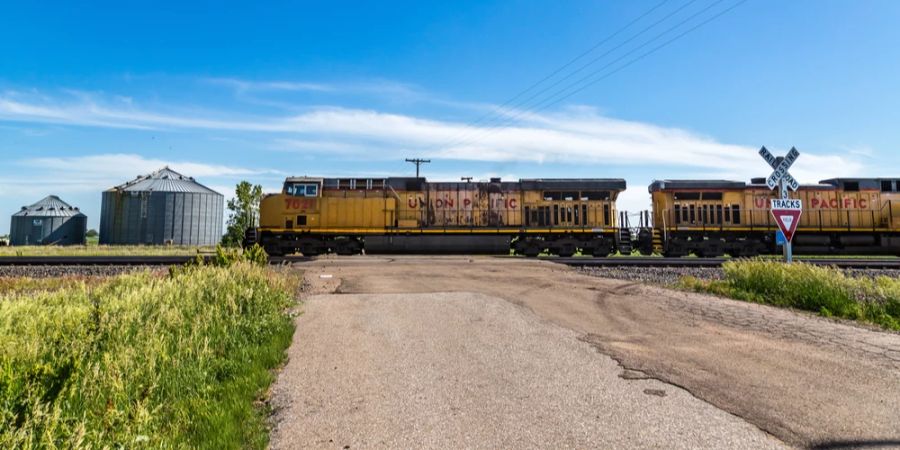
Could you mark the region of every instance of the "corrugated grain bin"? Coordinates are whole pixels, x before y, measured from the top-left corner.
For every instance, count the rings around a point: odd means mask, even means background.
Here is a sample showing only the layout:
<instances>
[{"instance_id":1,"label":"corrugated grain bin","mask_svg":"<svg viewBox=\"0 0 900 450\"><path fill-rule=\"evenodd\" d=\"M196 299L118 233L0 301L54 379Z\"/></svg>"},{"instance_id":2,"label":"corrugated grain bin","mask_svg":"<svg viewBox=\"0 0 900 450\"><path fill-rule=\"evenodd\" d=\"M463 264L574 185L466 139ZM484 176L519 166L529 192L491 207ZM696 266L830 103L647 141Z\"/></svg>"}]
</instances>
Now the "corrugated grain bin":
<instances>
[{"instance_id":1,"label":"corrugated grain bin","mask_svg":"<svg viewBox=\"0 0 900 450\"><path fill-rule=\"evenodd\" d=\"M11 220L10 239L10 245L83 245L85 241L87 218L79 209L68 204L56 196L51 195L29 206L23 206L21 210L13 215Z\"/></svg>"},{"instance_id":2,"label":"corrugated grain bin","mask_svg":"<svg viewBox=\"0 0 900 450\"><path fill-rule=\"evenodd\" d=\"M105 191L102 195L100 234L100 243L113 245L133 244L215 245L221 240L223 225L224 196L200 184L193 179L166 167L150 174Z\"/></svg>"}]
</instances>

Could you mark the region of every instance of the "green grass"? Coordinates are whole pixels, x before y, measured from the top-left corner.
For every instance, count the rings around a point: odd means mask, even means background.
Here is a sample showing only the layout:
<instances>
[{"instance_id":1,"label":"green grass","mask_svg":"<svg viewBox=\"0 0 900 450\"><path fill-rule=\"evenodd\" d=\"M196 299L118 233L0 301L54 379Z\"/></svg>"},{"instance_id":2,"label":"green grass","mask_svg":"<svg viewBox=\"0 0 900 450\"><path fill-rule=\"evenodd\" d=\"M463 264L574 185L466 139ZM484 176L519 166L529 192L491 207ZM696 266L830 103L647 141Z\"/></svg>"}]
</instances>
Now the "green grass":
<instances>
[{"instance_id":1,"label":"green grass","mask_svg":"<svg viewBox=\"0 0 900 450\"><path fill-rule=\"evenodd\" d=\"M887 329L900 331L900 279L885 276L869 277L850 277L837 268L800 263L786 264L770 260L757 259L726 262L723 266L724 280L703 281L692 277L685 277L679 282L680 287L701 292L708 292L741 300L794 308L815 312L825 316L832 316L877 324Z\"/></svg>"},{"instance_id":2,"label":"green grass","mask_svg":"<svg viewBox=\"0 0 900 450\"><path fill-rule=\"evenodd\" d=\"M286 309L293 305L296 281L258 266L242 263L227 268L203 266L174 270L167 276L148 272L121 276L98 283L67 282L46 291L27 290L28 282L18 281L0 293L0 448L264 448L267 442L266 413L262 400L273 377L271 370L282 362L293 333L293 323Z\"/></svg>"},{"instance_id":3,"label":"green grass","mask_svg":"<svg viewBox=\"0 0 900 450\"><path fill-rule=\"evenodd\" d=\"M215 251L215 247L179 246L154 246L146 245L124 246L114 246L90 244L81 246L0 246L0 257L31 256L152 256L209 254Z\"/></svg>"}]
</instances>

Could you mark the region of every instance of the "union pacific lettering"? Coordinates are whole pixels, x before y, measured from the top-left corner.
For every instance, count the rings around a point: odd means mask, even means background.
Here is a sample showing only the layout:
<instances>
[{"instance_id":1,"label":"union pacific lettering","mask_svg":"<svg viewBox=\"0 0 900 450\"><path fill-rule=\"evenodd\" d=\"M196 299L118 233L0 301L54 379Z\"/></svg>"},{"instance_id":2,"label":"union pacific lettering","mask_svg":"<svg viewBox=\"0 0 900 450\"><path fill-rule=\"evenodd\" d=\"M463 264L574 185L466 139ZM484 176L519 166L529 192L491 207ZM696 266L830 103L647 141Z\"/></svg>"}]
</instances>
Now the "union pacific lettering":
<instances>
[{"instance_id":1,"label":"union pacific lettering","mask_svg":"<svg viewBox=\"0 0 900 450\"><path fill-rule=\"evenodd\" d=\"M461 210L469 210L473 208L473 200L468 198L460 199L458 203L456 199L443 199L440 198L431 200L432 207L436 209L457 209L457 202ZM509 199L498 199L492 200L490 205L491 209L517 209L518 205L518 200L514 198ZM424 198L409 197L407 200L407 206L412 209L423 208L427 203Z\"/></svg>"},{"instance_id":2,"label":"union pacific lettering","mask_svg":"<svg viewBox=\"0 0 900 450\"><path fill-rule=\"evenodd\" d=\"M867 209L870 205L868 200L864 198L845 197L841 198L814 198L808 201L809 209ZM769 197L755 197L754 202L757 209L768 209L769 203Z\"/></svg>"},{"instance_id":3,"label":"union pacific lettering","mask_svg":"<svg viewBox=\"0 0 900 450\"><path fill-rule=\"evenodd\" d=\"M826 209L835 209L839 208L846 209L865 209L869 206L869 202L863 198L844 197L840 199L836 198L826 199L812 198L809 203L811 208Z\"/></svg>"}]
</instances>

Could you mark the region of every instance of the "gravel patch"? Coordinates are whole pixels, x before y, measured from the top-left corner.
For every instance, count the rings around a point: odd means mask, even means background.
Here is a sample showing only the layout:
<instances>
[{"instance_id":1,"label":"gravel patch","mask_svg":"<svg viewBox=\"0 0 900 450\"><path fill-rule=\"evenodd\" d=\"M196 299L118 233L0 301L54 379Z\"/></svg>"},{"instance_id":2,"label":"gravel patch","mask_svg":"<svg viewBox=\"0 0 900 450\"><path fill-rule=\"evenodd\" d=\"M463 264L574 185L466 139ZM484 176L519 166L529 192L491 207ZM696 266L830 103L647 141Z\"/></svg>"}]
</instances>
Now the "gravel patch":
<instances>
[{"instance_id":1,"label":"gravel patch","mask_svg":"<svg viewBox=\"0 0 900 450\"><path fill-rule=\"evenodd\" d=\"M642 282L667 286L675 284L684 276L692 276L699 279L708 280L720 280L725 276L722 268L700 267L632 267L580 267L576 269L580 272L592 276ZM843 269L846 274L853 277L874 277L879 276L900 277L900 270L892 269Z\"/></svg>"},{"instance_id":2,"label":"gravel patch","mask_svg":"<svg viewBox=\"0 0 900 450\"><path fill-rule=\"evenodd\" d=\"M111 265L67 266L43 266L20 265L16 266L0 266L0 277L18 277L49 278L71 276L112 276L148 270L154 271L161 270L167 270L167 267L155 266L134 265L122 266Z\"/></svg>"},{"instance_id":3,"label":"gravel patch","mask_svg":"<svg viewBox=\"0 0 900 450\"><path fill-rule=\"evenodd\" d=\"M721 268L699 267L639 267L632 266L628 267L578 267L579 272L593 276L649 283L661 285L673 285L685 276L691 276L705 280L722 279L724 275Z\"/></svg>"}]
</instances>

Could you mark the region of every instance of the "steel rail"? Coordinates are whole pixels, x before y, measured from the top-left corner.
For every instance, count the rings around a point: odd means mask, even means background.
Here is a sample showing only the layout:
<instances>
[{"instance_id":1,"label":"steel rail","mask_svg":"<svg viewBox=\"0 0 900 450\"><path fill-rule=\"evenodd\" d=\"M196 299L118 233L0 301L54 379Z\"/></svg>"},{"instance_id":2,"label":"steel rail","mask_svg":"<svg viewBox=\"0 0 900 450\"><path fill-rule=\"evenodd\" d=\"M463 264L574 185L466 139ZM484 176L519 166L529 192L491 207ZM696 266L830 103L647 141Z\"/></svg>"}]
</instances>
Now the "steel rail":
<instances>
[{"instance_id":1,"label":"steel rail","mask_svg":"<svg viewBox=\"0 0 900 450\"><path fill-rule=\"evenodd\" d=\"M136 266L142 265L151 266L161 266L185 264L195 259L197 255L164 255L162 256L18 256L0 257L0 266L48 266L52 265L65 266L107 265ZM696 258L692 257L680 258L650 257L560 257L548 256L535 259L572 266L603 267L639 266L648 267L718 267L728 261L737 260L733 258ZM796 260L817 265L834 266L844 268L894 269L900 269L900 258L801 258ZM271 264L280 264L313 261L315 257L291 256L269 258ZM510 258L527 260L532 258L510 256L500 256L500 258ZM213 255L200 255L207 261L211 260ZM371 255L377 258L381 255Z\"/></svg>"},{"instance_id":2,"label":"steel rail","mask_svg":"<svg viewBox=\"0 0 900 450\"><path fill-rule=\"evenodd\" d=\"M738 260L734 258L689 258L641 257L619 257L601 258L579 257L544 257L540 260L572 266L591 267L616 267L631 266L654 267L719 267L726 262ZM874 258L870 259L854 258L804 258L795 258L795 261L816 265L863 269L900 269L900 259Z\"/></svg>"},{"instance_id":3,"label":"steel rail","mask_svg":"<svg viewBox=\"0 0 900 450\"><path fill-rule=\"evenodd\" d=\"M112 265L127 266L164 266L185 264L196 259L197 255L173 255L151 256L104 256L20 256L0 257L0 266L49 266L53 265L64 266L86 266L93 265L108 266ZM310 260L312 258L299 256L292 256L288 257L269 257L270 264L281 264L287 262L301 262ZM214 255L199 255L206 261L210 261Z\"/></svg>"}]
</instances>

